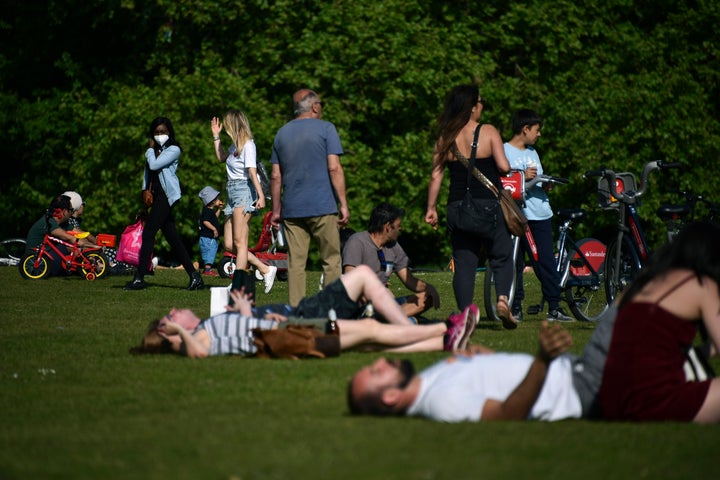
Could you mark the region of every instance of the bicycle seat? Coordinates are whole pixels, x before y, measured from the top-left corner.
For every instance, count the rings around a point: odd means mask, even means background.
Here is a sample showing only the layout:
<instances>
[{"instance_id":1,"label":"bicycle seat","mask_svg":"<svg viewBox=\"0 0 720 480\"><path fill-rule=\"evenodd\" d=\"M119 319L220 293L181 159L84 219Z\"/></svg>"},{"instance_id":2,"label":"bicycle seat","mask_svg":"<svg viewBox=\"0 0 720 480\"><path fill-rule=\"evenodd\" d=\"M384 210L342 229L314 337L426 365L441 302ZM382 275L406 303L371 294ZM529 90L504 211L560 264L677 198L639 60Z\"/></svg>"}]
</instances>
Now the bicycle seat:
<instances>
[{"instance_id":1,"label":"bicycle seat","mask_svg":"<svg viewBox=\"0 0 720 480\"><path fill-rule=\"evenodd\" d=\"M557 215L564 219L577 220L581 220L586 214L585 210L581 209L576 209L562 208L557 211Z\"/></svg>"},{"instance_id":2,"label":"bicycle seat","mask_svg":"<svg viewBox=\"0 0 720 480\"><path fill-rule=\"evenodd\" d=\"M664 204L659 207L657 211L658 216L663 220L669 220L684 219L689 215L690 211L690 207L687 205L672 205Z\"/></svg>"}]
</instances>

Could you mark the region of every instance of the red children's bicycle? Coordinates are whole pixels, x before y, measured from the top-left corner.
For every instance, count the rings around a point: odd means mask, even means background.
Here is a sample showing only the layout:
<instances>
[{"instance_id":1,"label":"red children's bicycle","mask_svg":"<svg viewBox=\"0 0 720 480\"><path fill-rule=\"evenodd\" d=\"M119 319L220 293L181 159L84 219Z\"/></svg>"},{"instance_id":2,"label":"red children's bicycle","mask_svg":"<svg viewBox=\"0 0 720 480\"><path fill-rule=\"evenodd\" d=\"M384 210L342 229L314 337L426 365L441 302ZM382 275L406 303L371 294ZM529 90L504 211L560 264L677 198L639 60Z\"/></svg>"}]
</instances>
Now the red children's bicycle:
<instances>
[{"instance_id":1,"label":"red children's bicycle","mask_svg":"<svg viewBox=\"0 0 720 480\"><path fill-rule=\"evenodd\" d=\"M59 259L63 269L68 272L75 272L79 269L86 280L92 281L105 275L108 269L108 261L101 246L80 246L78 242L79 238L76 234L77 240L73 243L46 234L41 245L33 248L33 252L26 254L22 259L19 266L20 272L24 278L33 279L45 278L50 274L51 266L53 259L52 255Z\"/></svg>"}]
</instances>

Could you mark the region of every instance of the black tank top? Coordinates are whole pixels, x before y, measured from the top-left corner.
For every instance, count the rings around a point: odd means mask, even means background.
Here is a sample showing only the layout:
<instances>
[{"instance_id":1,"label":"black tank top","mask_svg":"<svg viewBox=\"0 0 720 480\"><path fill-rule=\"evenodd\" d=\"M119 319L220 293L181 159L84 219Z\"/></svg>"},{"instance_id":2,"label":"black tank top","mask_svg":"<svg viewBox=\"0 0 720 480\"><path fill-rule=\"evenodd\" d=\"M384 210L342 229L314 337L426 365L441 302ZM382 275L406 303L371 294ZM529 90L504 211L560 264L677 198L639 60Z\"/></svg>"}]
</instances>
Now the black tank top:
<instances>
[{"instance_id":1,"label":"black tank top","mask_svg":"<svg viewBox=\"0 0 720 480\"><path fill-rule=\"evenodd\" d=\"M447 167L450 173L450 185L448 198L448 202L459 201L464 198L467 184L468 169L459 160L447 161ZM499 190L502 189L499 172L493 156L483 158L476 158L475 163L475 167L487 177ZM473 198L479 198L496 199L496 196L485 186L473 176L471 176L470 185L470 191ZM456 157L463 157L460 152L454 149L454 153Z\"/></svg>"}]
</instances>

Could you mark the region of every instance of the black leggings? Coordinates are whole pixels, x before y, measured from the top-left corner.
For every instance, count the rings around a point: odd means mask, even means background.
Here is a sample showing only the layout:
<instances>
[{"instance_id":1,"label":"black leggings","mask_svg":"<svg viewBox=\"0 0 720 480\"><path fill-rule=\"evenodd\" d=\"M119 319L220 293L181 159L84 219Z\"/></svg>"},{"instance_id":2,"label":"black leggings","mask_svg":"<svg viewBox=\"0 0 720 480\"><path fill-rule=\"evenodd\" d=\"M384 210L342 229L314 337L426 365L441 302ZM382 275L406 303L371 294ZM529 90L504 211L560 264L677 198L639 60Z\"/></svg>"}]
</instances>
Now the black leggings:
<instances>
[{"instance_id":1,"label":"black leggings","mask_svg":"<svg viewBox=\"0 0 720 480\"><path fill-rule=\"evenodd\" d=\"M162 230L163 234L170 245L173 252L181 263L188 275L192 274L195 270L191 259L178 233L172 213L172 208L169 204L167 197L161 188L157 192L153 192L154 198L153 206L151 208L143 231L139 262L137 273L141 279L147 272L154 246L155 238L158 230Z\"/></svg>"},{"instance_id":2,"label":"black leggings","mask_svg":"<svg viewBox=\"0 0 720 480\"><path fill-rule=\"evenodd\" d=\"M489 260L489 269L495 273L496 294L508 296L512 280L513 271L512 254L512 242L501 213L499 212L496 228L493 232L493 236L489 238L468 234L456 230L450 232L453 251L454 266L453 287L458 308L462 310L473 302L475 287L476 272L484 250Z\"/></svg>"}]
</instances>

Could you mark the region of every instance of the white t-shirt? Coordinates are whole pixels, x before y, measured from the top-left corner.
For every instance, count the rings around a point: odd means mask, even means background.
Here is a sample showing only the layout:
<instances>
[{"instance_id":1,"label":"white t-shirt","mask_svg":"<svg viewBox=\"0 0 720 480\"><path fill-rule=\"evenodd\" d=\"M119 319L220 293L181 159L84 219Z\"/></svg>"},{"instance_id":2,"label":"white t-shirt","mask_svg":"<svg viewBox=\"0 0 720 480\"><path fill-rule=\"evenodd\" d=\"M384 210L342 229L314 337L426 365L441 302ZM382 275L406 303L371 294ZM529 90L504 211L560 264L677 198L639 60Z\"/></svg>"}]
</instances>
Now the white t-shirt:
<instances>
[{"instance_id":1,"label":"white t-shirt","mask_svg":"<svg viewBox=\"0 0 720 480\"><path fill-rule=\"evenodd\" d=\"M257 168L256 157L256 147L252 139L246 142L239 154L235 156L237 149L235 145L231 145L228 150L228 156L226 160L226 164L227 180L248 180L249 178L246 169L249 168Z\"/></svg>"},{"instance_id":2,"label":"white t-shirt","mask_svg":"<svg viewBox=\"0 0 720 480\"><path fill-rule=\"evenodd\" d=\"M520 353L496 353L469 357L462 355L451 357L436 364L420 373L421 383L419 395L407 411L408 416L423 416L434 420L446 422L480 421L484 404L487 399L505 401L526 376L533 359L531 355ZM580 400L573 384L571 360L569 356L563 355L554 360L551 364L543 387L527 418L551 421L569 418L580 418L582 414Z\"/></svg>"}]
</instances>

